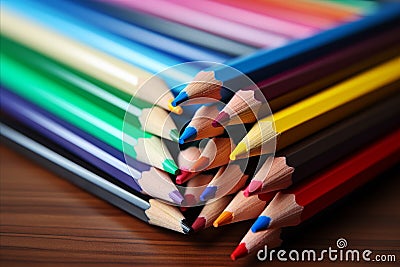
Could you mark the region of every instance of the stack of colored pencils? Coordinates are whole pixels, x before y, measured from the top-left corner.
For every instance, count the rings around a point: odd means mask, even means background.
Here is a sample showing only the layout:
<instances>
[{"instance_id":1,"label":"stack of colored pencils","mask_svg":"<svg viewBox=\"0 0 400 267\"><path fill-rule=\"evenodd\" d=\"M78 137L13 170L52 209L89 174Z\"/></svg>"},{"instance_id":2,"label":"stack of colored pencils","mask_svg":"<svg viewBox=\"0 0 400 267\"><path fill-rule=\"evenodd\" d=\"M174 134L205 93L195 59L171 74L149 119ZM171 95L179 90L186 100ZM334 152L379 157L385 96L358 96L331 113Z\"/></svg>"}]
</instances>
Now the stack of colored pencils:
<instances>
[{"instance_id":1,"label":"stack of colored pencils","mask_svg":"<svg viewBox=\"0 0 400 267\"><path fill-rule=\"evenodd\" d=\"M212 226L216 227L245 220L254 220L254 224L230 256L234 261L266 245L279 246L281 228L296 225L316 214L397 163L400 157L400 94L400 3L384 4L364 0L346 1L209 0L199 1L169 0L83 0L40 1L36 0L1 1L1 88L2 134L15 146L38 158L67 179L146 222L186 234ZM184 212L191 209L198 216L185 218Z\"/></svg>"}]
</instances>

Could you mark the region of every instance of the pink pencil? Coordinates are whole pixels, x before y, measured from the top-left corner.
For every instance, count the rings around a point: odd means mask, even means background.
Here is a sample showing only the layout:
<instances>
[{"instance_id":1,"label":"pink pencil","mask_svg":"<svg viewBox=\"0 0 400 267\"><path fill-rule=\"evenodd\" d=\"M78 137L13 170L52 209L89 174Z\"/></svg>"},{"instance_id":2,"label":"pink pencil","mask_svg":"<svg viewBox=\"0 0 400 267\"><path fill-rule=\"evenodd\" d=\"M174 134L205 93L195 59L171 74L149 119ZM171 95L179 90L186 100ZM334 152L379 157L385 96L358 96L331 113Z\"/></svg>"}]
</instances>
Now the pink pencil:
<instances>
[{"instance_id":1,"label":"pink pencil","mask_svg":"<svg viewBox=\"0 0 400 267\"><path fill-rule=\"evenodd\" d=\"M220 18L204 13L195 10L181 5L173 1L157 0L107 0L108 2L120 5L127 8L135 9L170 20L222 36L253 46L270 48L280 46L288 42L287 38L270 33L241 24ZM190 0L190 5L193 3Z\"/></svg>"},{"instance_id":2,"label":"pink pencil","mask_svg":"<svg viewBox=\"0 0 400 267\"><path fill-rule=\"evenodd\" d=\"M331 28L339 22L332 20L298 12L294 12L290 10L280 9L274 7L265 3L261 2L257 0L249 0L245 1L239 0L215 0L218 2L244 9L252 11L263 15L277 18L292 22L297 24L322 29ZM290 5L290 0L286 2Z\"/></svg>"},{"instance_id":3,"label":"pink pencil","mask_svg":"<svg viewBox=\"0 0 400 267\"><path fill-rule=\"evenodd\" d=\"M262 15L258 13L213 1L204 0L200 1L173 0L177 3L217 17L243 24L269 32L276 33L287 36L293 39L304 38L318 32L317 28L301 25L280 19L275 18L270 16Z\"/></svg>"}]
</instances>

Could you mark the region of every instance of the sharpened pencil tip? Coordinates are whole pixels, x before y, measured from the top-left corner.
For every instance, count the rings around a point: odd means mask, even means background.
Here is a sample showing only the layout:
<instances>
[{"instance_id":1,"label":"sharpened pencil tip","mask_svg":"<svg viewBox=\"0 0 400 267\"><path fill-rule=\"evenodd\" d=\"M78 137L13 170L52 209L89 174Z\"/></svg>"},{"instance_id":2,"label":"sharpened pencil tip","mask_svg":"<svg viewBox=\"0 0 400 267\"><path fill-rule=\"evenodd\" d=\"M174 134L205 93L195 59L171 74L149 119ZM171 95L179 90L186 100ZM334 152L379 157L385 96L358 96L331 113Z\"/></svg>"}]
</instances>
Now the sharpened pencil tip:
<instances>
[{"instance_id":1,"label":"sharpened pencil tip","mask_svg":"<svg viewBox=\"0 0 400 267\"><path fill-rule=\"evenodd\" d=\"M181 136L180 135L179 142L180 144L184 144L187 141L193 140L197 135L197 130L193 127L189 126L187 127L186 127L184 131Z\"/></svg>"},{"instance_id":2,"label":"sharpened pencil tip","mask_svg":"<svg viewBox=\"0 0 400 267\"><path fill-rule=\"evenodd\" d=\"M190 234L194 232L192 228L189 226L187 224L186 220L182 220L181 222L181 226L183 231L183 233L188 234Z\"/></svg>"},{"instance_id":3,"label":"sharpened pencil tip","mask_svg":"<svg viewBox=\"0 0 400 267\"><path fill-rule=\"evenodd\" d=\"M200 200L203 201L207 201L215 197L215 194L217 190L217 187L215 186L209 186L207 187L206 187L200 196Z\"/></svg>"},{"instance_id":4,"label":"sharpened pencil tip","mask_svg":"<svg viewBox=\"0 0 400 267\"><path fill-rule=\"evenodd\" d=\"M192 225L192 230L193 228L194 232L197 232L205 228L206 223L206 219L203 217L200 217L196 218L196 219Z\"/></svg>"},{"instance_id":5,"label":"sharpened pencil tip","mask_svg":"<svg viewBox=\"0 0 400 267\"><path fill-rule=\"evenodd\" d=\"M179 205L183 202L184 198L183 197L179 191L175 190L176 191L173 191L168 194L171 199L175 204L179 204Z\"/></svg>"},{"instance_id":6,"label":"sharpened pencil tip","mask_svg":"<svg viewBox=\"0 0 400 267\"><path fill-rule=\"evenodd\" d=\"M213 223L214 228L215 227L218 227L223 225L228 224L233 220L233 213L228 211L223 211L219 216Z\"/></svg>"},{"instance_id":7,"label":"sharpened pencil tip","mask_svg":"<svg viewBox=\"0 0 400 267\"><path fill-rule=\"evenodd\" d=\"M236 160L238 156L244 154L248 152L247 149L247 147L245 143L241 142L240 142L232 152L231 151L230 158L232 160Z\"/></svg>"},{"instance_id":8,"label":"sharpened pencil tip","mask_svg":"<svg viewBox=\"0 0 400 267\"><path fill-rule=\"evenodd\" d=\"M262 183L263 182L254 180L252 181L251 181L246 189L246 191L247 189L250 196L252 192L253 193L261 189L262 187Z\"/></svg>"},{"instance_id":9,"label":"sharpened pencil tip","mask_svg":"<svg viewBox=\"0 0 400 267\"><path fill-rule=\"evenodd\" d=\"M176 179L176 183L180 185L184 183L194 176L194 174L195 173L184 170L181 170L179 175L177 175Z\"/></svg>"},{"instance_id":10,"label":"sharpened pencil tip","mask_svg":"<svg viewBox=\"0 0 400 267\"><path fill-rule=\"evenodd\" d=\"M170 101L169 99L168 106L169 110L174 113L180 115L183 113L183 109L182 108L178 106L175 106L171 103L173 103L173 99L171 99Z\"/></svg>"},{"instance_id":11,"label":"sharpened pencil tip","mask_svg":"<svg viewBox=\"0 0 400 267\"><path fill-rule=\"evenodd\" d=\"M271 218L267 216L259 216L253 224L251 228L251 231L254 233L264 230L268 229L269 226L271 221Z\"/></svg>"},{"instance_id":12,"label":"sharpened pencil tip","mask_svg":"<svg viewBox=\"0 0 400 267\"><path fill-rule=\"evenodd\" d=\"M178 167L172 159L165 159L162 163L163 168L165 171L174 175L177 175L179 172L180 171Z\"/></svg>"},{"instance_id":13,"label":"sharpened pencil tip","mask_svg":"<svg viewBox=\"0 0 400 267\"><path fill-rule=\"evenodd\" d=\"M221 127L226 124L229 120L230 119L230 115L227 113L223 111L222 110L214 120L212 123L212 126L215 127Z\"/></svg>"},{"instance_id":14,"label":"sharpened pencil tip","mask_svg":"<svg viewBox=\"0 0 400 267\"><path fill-rule=\"evenodd\" d=\"M245 243L240 243L232 253L231 255L231 259L235 261L236 260L245 256L248 254L248 251L246 247Z\"/></svg>"},{"instance_id":15,"label":"sharpened pencil tip","mask_svg":"<svg viewBox=\"0 0 400 267\"><path fill-rule=\"evenodd\" d=\"M177 107L180 104L188 100L189 100L189 96L188 95L185 91L181 91L175 98L171 103L171 104L173 107Z\"/></svg>"},{"instance_id":16,"label":"sharpened pencil tip","mask_svg":"<svg viewBox=\"0 0 400 267\"><path fill-rule=\"evenodd\" d=\"M176 129L172 129L169 134L172 140L176 142L179 142L179 131Z\"/></svg>"}]
</instances>

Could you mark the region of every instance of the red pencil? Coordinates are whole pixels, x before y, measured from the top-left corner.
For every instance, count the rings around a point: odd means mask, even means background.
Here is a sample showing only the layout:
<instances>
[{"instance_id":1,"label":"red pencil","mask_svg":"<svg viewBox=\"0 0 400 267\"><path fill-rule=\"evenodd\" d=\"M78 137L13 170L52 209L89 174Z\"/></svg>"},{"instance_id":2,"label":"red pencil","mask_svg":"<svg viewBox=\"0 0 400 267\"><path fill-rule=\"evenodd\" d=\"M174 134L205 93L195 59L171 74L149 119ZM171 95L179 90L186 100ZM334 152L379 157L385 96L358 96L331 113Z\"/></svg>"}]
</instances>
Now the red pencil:
<instances>
[{"instance_id":1,"label":"red pencil","mask_svg":"<svg viewBox=\"0 0 400 267\"><path fill-rule=\"evenodd\" d=\"M277 194L262 214L253 225L231 256L233 260L244 256L260 248L270 241L268 239L264 239L278 228L283 227L296 225L316 214L373 178L383 171L399 162L400 154L400 129L362 150L335 165L325 172L289 190L283 191Z\"/></svg>"}]
</instances>

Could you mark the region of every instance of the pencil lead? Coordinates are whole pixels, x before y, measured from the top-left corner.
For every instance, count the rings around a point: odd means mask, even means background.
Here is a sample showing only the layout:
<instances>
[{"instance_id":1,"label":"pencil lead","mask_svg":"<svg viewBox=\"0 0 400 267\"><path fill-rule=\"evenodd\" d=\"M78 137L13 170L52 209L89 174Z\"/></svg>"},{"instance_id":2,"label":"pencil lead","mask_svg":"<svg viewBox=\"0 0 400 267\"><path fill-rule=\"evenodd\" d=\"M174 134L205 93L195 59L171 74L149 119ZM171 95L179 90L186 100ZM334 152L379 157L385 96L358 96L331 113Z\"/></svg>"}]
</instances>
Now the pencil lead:
<instances>
[{"instance_id":1,"label":"pencil lead","mask_svg":"<svg viewBox=\"0 0 400 267\"><path fill-rule=\"evenodd\" d=\"M221 127L229 121L230 117L231 116L227 113L223 111L222 110L214 120L212 123L212 126L215 127Z\"/></svg>"},{"instance_id":2,"label":"pencil lead","mask_svg":"<svg viewBox=\"0 0 400 267\"><path fill-rule=\"evenodd\" d=\"M254 223L251 228L251 231L254 233L264 230L268 229L269 225L271 221L271 218L267 216L259 216Z\"/></svg>"},{"instance_id":3,"label":"pencil lead","mask_svg":"<svg viewBox=\"0 0 400 267\"><path fill-rule=\"evenodd\" d=\"M170 131L169 135L173 141L178 142L179 142L179 131L177 129L174 129L170 130Z\"/></svg>"},{"instance_id":4,"label":"pencil lead","mask_svg":"<svg viewBox=\"0 0 400 267\"><path fill-rule=\"evenodd\" d=\"M215 197L216 190L217 192L217 187L215 186L209 186L207 187L206 187L200 196L200 200L203 201L209 201L207 200L211 199Z\"/></svg>"},{"instance_id":5,"label":"pencil lead","mask_svg":"<svg viewBox=\"0 0 400 267\"><path fill-rule=\"evenodd\" d=\"M185 212L190 208L187 207L180 207L181 212Z\"/></svg>"},{"instance_id":6,"label":"pencil lead","mask_svg":"<svg viewBox=\"0 0 400 267\"><path fill-rule=\"evenodd\" d=\"M181 204L184 199L180 192L176 190L173 191L168 194L171 199L172 199L174 203L179 204Z\"/></svg>"},{"instance_id":7,"label":"pencil lead","mask_svg":"<svg viewBox=\"0 0 400 267\"><path fill-rule=\"evenodd\" d=\"M185 91L181 91L175 98L171 103L171 104L173 107L177 107L180 104L188 100L189 100L189 96L188 95Z\"/></svg>"},{"instance_id":8,"label":"pencil lead","mask_svg":"<svg viewBox=\"0 0 400 267\"><path fill-rule=\"evenodd\" d=\"M180 170L180 174L179 175L178 174L176 178L176 182L179 186L180 185L186 182L187 181L195 175L195 173L184 170Z\"/></svg>"},{"instance_id":9,"label":"pencil lead","mask_svg":"<svg viewBox=\"0 0 400 267\"><path fill-rule=\"evenodd\" d=\"M231 257L231 259L235 261L236 260L245 256L248 254L248 251L246 247L245 243L240 243L232 253L230 257Z\"/></svg>"},{"instance_id":10,"label":"pencil lead","mask_svg":"<svg viewBox=\"0 0 400 267\"><path fill-rule=\"evenodd\" d=\"M186 206L193 206L198 203L197 202L196 197L192 194L186 194L185 193L184 198L183 204Z\"/></svg>"},{"instance_id":11,"label":"pencil lead","mask_svg":"<svg viewBox=\"0 0 400 267\"><path fill-rule=\"evenodd\" d=\"M193 228L194 232L197 232L205 228L206 220L204 217L200 217L196 218L196 219L192 225L192 230Z\"/></svg>"},{"instance_id":12,"label":"pencil lead","mask_svg":"<svg viewBox=\"0 0 400 267\"><path fill-rule=\"evenodd\" d=\"M176 114L181 115L183 113L183 109L181 107L177 106L175 106L172 104L173 100L174 99L172 99L168 101L168 107L170 111Z\"/></svg>"},{"instance_id":13,"label":"pencil lead","mask_svg":"<svg viewBox=\"0 0 400 267\"><path fill-rule=\"evenodd\" d=\"M238 156L246 153L247 152L247 147L245 143L241 142L240 142L232 152L231 151L230 158L232 160L236 160Z\"/></svg>"},{"instance_id":14,"label":"pencil lead","mask_svg":"<svg viewBox=\"0 0 400 267\"><path fill-rule=\"evenodd\" d=\"M193 165L192 169L195 171L201 171L205 169L205 168L209 166L210 162L208 158L203 156L199 157Z\"/></svg>"},{"instance_id":15,"label":"pencil lead","mask_svg":"<svg viewBox=\"0 0 400 267\"><path fill-rule=\"evenodd\" d=\"M228 211L223 211L219 216L213 223L214 228L215 227L217 227L230 223L233 219L233 213Z\"/></svg>"},{"instance_id":16,"label":"pencil lead","mask_svg":"<svg viewBox=\"0 0 400 267\"><path fill-rule=\"evenodd\" d=\"M177 175L180 171L178 167L172 159L167 159L162 162L163 169L166 170L164 171Z\"/></svg>"},{"instance_id":17,"label":"pencil lead","mask_svg":"<svg viewBox=\"0 0 400 267\"><path fill-rule=\"evenodd\" d=\"M190 127L186 127L184 131L181 136L180 135L179 142L180 144L184 144L187 141L194 139L197 135L197 131L194 127L188 126Z\"/></svg>"},{"instance_id":18,"label":"pencil lead","mask_svg":"<svg viewBox=\"0 0 400 267\"><path fill-rule=\"evenodd\" d=\"M255 193L255 192L260 190L262 187L262 183L263 182L254 180L252 181L251 181L246 189L248 193L248 196Z\"/></svg>"},{"instance_id":19,"label":"pencil lead","mask_svg":"<svg viewBox=\"0 0 400 267\"><path fill-rule=\"evenodd\" d=\"M181 222L181 226L183 231L184 232L182 233L189 234L193 233L193 229L189 226L188 226L186 221L184 218Z\"/></svg>"}]
</instances>

